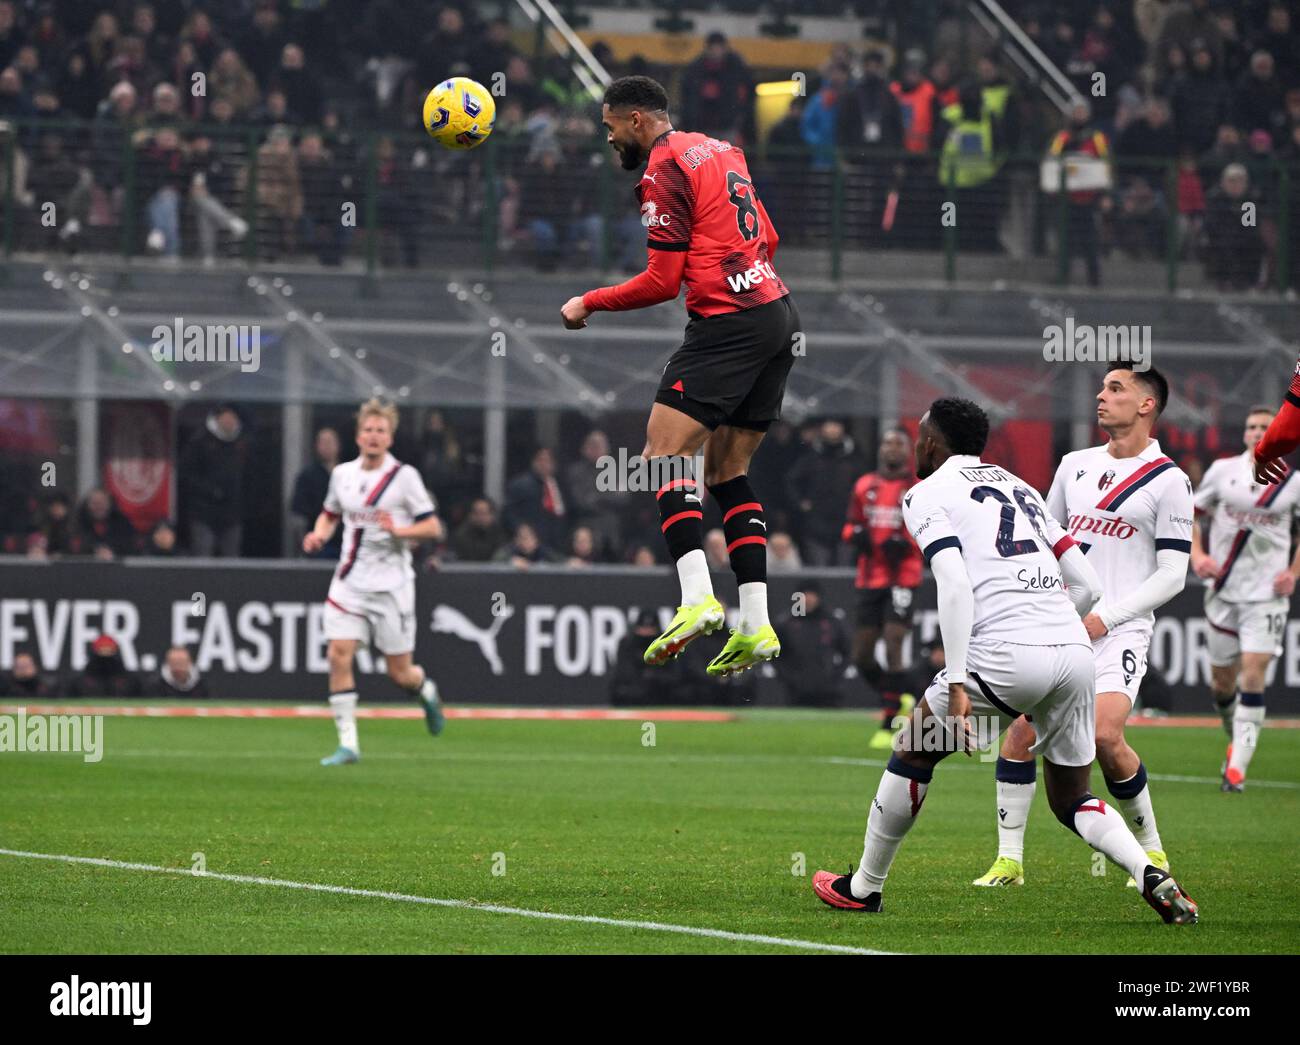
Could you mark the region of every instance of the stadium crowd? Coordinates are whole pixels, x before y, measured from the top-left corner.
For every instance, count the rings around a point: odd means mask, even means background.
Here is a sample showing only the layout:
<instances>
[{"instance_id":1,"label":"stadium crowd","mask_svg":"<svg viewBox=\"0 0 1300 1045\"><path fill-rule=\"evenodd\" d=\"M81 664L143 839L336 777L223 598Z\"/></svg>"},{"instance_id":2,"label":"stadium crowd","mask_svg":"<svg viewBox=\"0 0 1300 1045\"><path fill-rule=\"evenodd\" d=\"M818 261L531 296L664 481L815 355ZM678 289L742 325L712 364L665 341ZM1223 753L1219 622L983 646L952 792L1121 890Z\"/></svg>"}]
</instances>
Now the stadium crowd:
<instances>
[{"instance_id":1,"label":"stadium crowd","mask_svg":"<svg viewBox=\"0 0 1300 1045\"><path fill-rule=\"evenodd\" d=\"M356 230L340 220L340 205L373 190L382 259L395 264L421 265L429 225L480 222L488 208L500 249L547 269L563 264L640 267L643 236L629 198L597 191L610 162L598 129L598 110L563 59L519 52L506 19L483 15L480 5L406 5L393 0L338 0L312 5L260 0L223 4L0 0L0 117L17 136L13 182L20 246L121 250L126 220L125 243L164 256L210 259L239 250L254 226L261 257L313 256L326 266L341 263ZM1283 201L1277 170L1300 162L1300 58L1292 3L1212 0L1129 0L1064 6L1025 1L1006 4L1026 32L1089 101L1061 124L1014 87L991 54L976 54L966 68L957 42L936 30L928 46L887 51L841 43L762 143L756 130L754 71L720 33L709 34L701 54L673 70L636 58L619 63L599 40L592 51L612 73L649 72L673 84L677 123L763 151L765 196L787 242L825 242L832 209L831 167L842 165L845 240L868 249L940 247L944 236L934 203L955 194L965 217L959 239L962 249L1000 251L1016 171L1026 175L1045 153L1092 154L1118 165L1109 189L1070 193L1066 238L1093 283L1100 282L1100 260L1113 251L1144 258L1164 257L1171 223L1180 256L1200 258L1210 282L1233 290L1266 284L1299 237L1280 245L1277 220L1300 181L1293 176ZM452 73L504 85L494 134L492 191L418 138L420 101L429 85ZM1033 250L1048 251L1054 202L1027 179L1034 199ZM39 204L52 197L64 216L53 228L41 224ZM1251 226L1235 220L1245 202L1256 204L1260 219ZM33 126L31 118L89 123Z\"/></svg>"}]
</instances>

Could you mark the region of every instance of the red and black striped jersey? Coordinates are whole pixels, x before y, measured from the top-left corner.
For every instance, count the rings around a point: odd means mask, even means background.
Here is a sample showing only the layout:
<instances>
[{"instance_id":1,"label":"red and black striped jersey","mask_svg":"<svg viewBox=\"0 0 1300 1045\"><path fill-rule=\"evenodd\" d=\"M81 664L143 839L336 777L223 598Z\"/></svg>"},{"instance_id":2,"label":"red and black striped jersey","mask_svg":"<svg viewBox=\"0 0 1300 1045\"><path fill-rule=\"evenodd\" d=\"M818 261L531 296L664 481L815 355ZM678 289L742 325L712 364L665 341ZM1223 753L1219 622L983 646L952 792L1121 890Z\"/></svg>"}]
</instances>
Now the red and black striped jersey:
<instances>
[{"instance_id":1,"label":"red and black striped jersey","mask_svg":"<svg viewBox=\"0 0 1300 1045\"><path fill-rule=\"evenodd\" d=\"M635 189L643 226L647 229L649 260L648 271L619 286L590 291L584 297L584 305L591 310L620 310L640 307L676 297L681 280L687 285L686 307L693 315L708 316L752 308L783 297L789 292L772 264L779 237L753 184L742 149L728 142L701 134L673 130L661 135L651 147L646 168Z\"/></svg>"}]
</instances>

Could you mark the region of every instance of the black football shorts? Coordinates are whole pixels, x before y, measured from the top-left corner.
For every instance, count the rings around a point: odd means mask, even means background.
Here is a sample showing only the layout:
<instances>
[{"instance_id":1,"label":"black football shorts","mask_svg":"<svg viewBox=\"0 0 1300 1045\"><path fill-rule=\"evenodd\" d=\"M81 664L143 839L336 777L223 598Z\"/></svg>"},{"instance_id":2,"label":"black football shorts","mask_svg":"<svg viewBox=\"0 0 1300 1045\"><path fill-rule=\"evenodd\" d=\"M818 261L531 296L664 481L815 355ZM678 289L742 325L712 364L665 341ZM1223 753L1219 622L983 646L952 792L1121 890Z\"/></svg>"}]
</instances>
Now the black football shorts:
<instances>
[{"instance_id":1,"label":"black football shorts","mask_svg":"<svg viewBox=\"0 0 1300 1045\"><path fill-rule=\"evenodd\" d=\"M787 377L794 360L801 325L798 311L789 295L749 309L705 317L693 315L686 326L684 342L666 364L655 401L681 411L712 430L723 424L763 431L780 416Z\"/></svg>"}]
</instances>

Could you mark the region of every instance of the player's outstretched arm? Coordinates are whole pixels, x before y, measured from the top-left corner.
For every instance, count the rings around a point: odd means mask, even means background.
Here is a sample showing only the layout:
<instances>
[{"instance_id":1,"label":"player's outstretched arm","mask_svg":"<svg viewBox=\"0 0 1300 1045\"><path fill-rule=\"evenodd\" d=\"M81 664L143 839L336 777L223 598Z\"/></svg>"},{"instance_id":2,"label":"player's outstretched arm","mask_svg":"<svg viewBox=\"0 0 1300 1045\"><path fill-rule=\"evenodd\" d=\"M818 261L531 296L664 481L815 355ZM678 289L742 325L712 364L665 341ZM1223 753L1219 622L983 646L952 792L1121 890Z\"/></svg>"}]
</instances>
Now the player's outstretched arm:
<instances>
[{"instance_id":1,"label":"player's outstretched arm","mask_svg":"<svg viewBox=\"0 0 1300 1045\"><path fill-rule=\"evenodd\" d=\"M1278 483L1284 478L1288 470L1281 459L1300 446L1300 360L1297 360L1296 371L1282 406L1254 450L1254 471L1256 481L1260 483Z\"/></svg>"},{"instance_id":2,"label":"player's outstretched arm","mask_svg":"<svg viewBox=\"0 0 1300 1045\"><path fill-rule=\"evenodd\" d=\"M686 252L678 250L668 250L651 247L648 251L647 267L645 271L618 285L591 290L581 296L580 305L587 315L597 311L622 311L646 307L677 299L685 270ZM574 330L569 319L570 306L575 303L572 299L565 307L565 324ZM577 317L585 320L585 315Z\"/></svg>"},{"instance_id":3,"label":"player's outstretched arm","mask_svg":"<svg viewBox=\"0 0 1300 1045\"><path fill-rule=\"evenodd\" d=\"M1189 552L1171 549L1159 549L1156 554L1158 569L1129 594L1109 603L1105 597L1097 607L1095 613L1107 631L1112 630L1120 624L1153 611L1161 606L1185 587L1190 557Z\"/></svg>"},{"instance_id":4,"label":"player's outstretched arm","mask_svg":"<svg viewBox=\"0 0 1300 1045\"><path fill-rule=\"evenodd\" d=\"M1067 593L1081 619L1090 613L1103 594L1100 578L1078 545L1074 543L1064 551L1058 560L1063 577L1067 585Z\"/></svg>"}]
</instances>

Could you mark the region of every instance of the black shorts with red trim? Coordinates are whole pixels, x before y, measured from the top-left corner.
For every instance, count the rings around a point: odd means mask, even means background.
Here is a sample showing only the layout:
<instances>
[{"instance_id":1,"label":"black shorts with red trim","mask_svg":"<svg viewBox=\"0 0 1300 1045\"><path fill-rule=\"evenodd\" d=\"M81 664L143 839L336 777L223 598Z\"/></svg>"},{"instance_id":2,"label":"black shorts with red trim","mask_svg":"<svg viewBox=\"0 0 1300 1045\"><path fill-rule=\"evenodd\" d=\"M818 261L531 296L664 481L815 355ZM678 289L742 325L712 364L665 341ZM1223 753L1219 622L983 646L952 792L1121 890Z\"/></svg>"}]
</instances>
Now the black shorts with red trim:
<instances>
[{"instance_id":1,"label":"black shorts with red trim","mask_svg":"<svg viewBox=\"0 0 1300 1045\"><path fill-rule=\"evenodd\" d=\"M869 627L879 629L886 623L895 623L912 627L916 589L902 586L871 588L859 588L856 620L859 627Z\"/></svg>"},{"instance_id":2,"label":"black shorts with red trim","mask_svg":"<svg viewBox=\"0 0 1300 1045\"><path fill-rule=\"evenodd\" d=\"M794 360L801 325L798 311L789 295L749 309L705 317L692 314L686 328L683 344L668 360L655 399L690 416L712 430L723 424L764 431L780 416L787 377Z\"/></svg>"}]
</instances>

